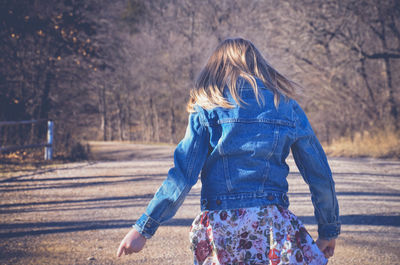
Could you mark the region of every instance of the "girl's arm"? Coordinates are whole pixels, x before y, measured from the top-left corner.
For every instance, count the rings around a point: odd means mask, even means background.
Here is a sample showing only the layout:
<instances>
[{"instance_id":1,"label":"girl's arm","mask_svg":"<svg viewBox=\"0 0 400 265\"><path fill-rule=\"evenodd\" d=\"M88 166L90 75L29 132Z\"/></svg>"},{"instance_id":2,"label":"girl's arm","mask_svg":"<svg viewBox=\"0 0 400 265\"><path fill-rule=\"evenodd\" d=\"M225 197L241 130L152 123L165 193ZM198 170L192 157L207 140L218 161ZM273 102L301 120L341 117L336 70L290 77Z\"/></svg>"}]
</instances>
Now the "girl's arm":
<instances>
[{"instance_id":1,"label":"girl's arm","mask_svg":"<svg viewBox=\"0 0 400 265\"><path fill-rule=\"evenodd\" d=\"M133 229L127 235L121 243L120 248L117 254L120 255L124 252L129 254L135 251L135 245L140 251L144 244L145 240L153 236L160 224L172 218L175 214L193 185L197 182L199 174L207 157L208 152L209 136L207 128L202 125L200 121L200 112L190 114L186 133L184 138L177 146L174 153L174 166L169 171L166 179L159 188L150 202L145 212L137 221ZM128 250L126 250L129 244Z\"/></svg>"},{"instance_id":2,"label":"girl's arm","mask_svg":"<svg viewBox=\"0 0 400 265\"><path fill-rule=\"evenodd\" d=\"M325 153L313 131L309 122L304 112L296 102L294 104L294 116L296 124L296 133L295 140L291 147L292 152L297 166L301 174L305 181L309 186L315 215L318 225L318 233L320 238L328 240L335 238L340 234L339 208L336 196L335 187L331 171Z\"/></svg>"}]
</instances>

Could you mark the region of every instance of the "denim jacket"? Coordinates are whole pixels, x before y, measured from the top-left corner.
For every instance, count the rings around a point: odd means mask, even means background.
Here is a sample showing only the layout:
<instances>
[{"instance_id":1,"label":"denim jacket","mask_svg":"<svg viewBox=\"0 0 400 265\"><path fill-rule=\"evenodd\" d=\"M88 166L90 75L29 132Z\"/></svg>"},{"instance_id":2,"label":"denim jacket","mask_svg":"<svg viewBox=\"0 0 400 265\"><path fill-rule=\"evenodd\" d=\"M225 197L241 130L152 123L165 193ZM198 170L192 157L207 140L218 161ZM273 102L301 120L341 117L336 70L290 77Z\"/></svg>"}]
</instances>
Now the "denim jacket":
<instances>
[{"instance_id":1,"label":"denim jacket","mask_svg":"<svg viewBox=\"0 0 400 265\"><path fill-rule=\"evenodd\" d=\"M317 220L319 237L326 239L336 238L340 232L339 211L332 175L325 153L316 137L304 112L295 100L286 99L282 95L278 108L274 107L274 95L261 81L256 80L264 103L258 104L251 86L242 79L238 79L239 93L244 102L239 107L225 88L224 96L236 107L231 109L217 107L208 111L196 106L196 112L189 115L189 120L185 136L175 149L174 156L174 166L169 170L168 175L150 202L144 214L139 218L134 226L144 237L150 238L161 224L173 217L193 185L197 182L200 171L201 173L202 188L201 195L201 210L231 209L276 204L287 208L289 206L287 177L290 169L285 161L291 149L296 164L303 178L309 186Z\"/></svg>"}]
</instances>

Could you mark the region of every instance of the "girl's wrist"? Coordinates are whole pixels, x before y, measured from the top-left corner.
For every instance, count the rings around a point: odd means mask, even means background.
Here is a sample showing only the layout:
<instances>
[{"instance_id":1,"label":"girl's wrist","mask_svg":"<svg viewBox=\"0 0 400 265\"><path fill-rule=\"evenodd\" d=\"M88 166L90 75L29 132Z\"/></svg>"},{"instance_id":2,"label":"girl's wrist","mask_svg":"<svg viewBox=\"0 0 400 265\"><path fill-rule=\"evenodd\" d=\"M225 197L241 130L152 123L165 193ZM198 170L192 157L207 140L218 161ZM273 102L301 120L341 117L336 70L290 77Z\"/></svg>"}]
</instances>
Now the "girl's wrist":
<instances>
[{"instance_id":1,"label":"girl's wrist","mask_svg":"<svg viewBox=\"0 0 400 265\"><path fill-rule=\"evenodd\" d=\"M141 230L141 228L135 224L135 225L132 226L132 230L137 232L142 237L145 239L150 239L152 236L148 234L145 234L147 233L143 230Z\"/></svg>"},{"instance_id":2,"label":"girl's wrist","mask_svg":"<svg viewBox=\"0 0 400 265\"><path fill-rule=\"evenodd\" d=\"M325 237L318 237L318 240L329 241L336 239L338 237L323 238Z\"/></svg>"}]
</instances>

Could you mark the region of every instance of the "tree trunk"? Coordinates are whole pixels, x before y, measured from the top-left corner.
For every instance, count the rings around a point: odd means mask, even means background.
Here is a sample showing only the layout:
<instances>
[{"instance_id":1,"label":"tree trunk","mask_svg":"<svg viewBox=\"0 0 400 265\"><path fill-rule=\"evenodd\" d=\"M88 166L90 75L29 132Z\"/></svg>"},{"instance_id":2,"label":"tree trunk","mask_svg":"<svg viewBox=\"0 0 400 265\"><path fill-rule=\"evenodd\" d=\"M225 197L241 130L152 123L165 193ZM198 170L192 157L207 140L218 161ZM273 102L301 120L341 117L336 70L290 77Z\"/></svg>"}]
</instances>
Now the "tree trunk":
<instances>
[{"instance_id":1,"label":"tree trunk","mask_svg":"<svg viewBox=\"0 0 400 265\"><path fill-rule=\"evenodd\" d=\"M157 110L153 101L152 96L150 99L150 108L152 112L152 123L153 137L152 141L158 142L160 141L159 128L159 119Z\"/></svg>"},{"instance_id":2,"label":"tree trunk","mask_svg":"<svg viewBox=\"0 0 400 265\"><path fill-rule=\"evenodd\" d=\"M386 82L389 94L388 103L389 101L390 114L393 121L395 131L396 130L397 132L399 130L398 113L398 105L396 104L396 100L394 96L394 90L392 82L392 76L390 60L389 58L385 58L385 62Z\"/></svg>"},{"instance_id":3,"label":"tree trunk","mask_svg":"<svg viewBox=\"0 0 400 265\"><path fill-rule=\"evenodd\" d=\"M41 104L39 114L39 118L44 119L48 119L50 109L51 105L49 96L50 90L51 82L53 78L53 74L51 72L47 72L44 87L43 92L41 98Z\"/></svg>"},{"instance_id":4,"label":"tree trunk","mask_svg":"<svg viewBox=\"0 0 400 265\"><path fill-rule=\"evenodd\" d=\"M171 104L170 109L171 114L170 127L170 143L175 143L176 138L175 133L176 135L175 118L175 114L173 106Z\"/></svg>"},{"instance_id":5,"label":"tree trunk","mask_svg":"<svg viewBox=\"0 0 400 265\"><path fill-rule=\"evenodd\" d=\"M101 122L100 129L103 133L103 141L107 141L108 137L107 136L107 129L108 125L107 116L107 111L106 90L105 86L101 86L100 95L99 94L100 101L100 105L101 109L100 116Z\"/></svg>"}]
</instances>

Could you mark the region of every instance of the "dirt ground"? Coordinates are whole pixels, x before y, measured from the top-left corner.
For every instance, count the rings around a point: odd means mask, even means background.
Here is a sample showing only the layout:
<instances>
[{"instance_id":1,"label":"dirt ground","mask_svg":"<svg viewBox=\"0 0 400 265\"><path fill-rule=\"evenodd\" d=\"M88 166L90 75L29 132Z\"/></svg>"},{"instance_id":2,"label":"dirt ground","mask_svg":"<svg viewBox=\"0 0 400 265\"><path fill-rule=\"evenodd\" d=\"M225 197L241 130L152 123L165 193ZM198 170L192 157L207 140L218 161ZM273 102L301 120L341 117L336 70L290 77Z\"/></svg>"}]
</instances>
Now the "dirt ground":
<instances>
[{"instance_id":1,"label":"dirt ground","mask_svg":"<svg viewBox=\"0 0 400 265\"><path fill-rule=\"evenodd\" d=\"M189 249L188 232L192 220L199 211L200 182L195 185L181 208L173 219L160 228L141 253L119 258L115 256L120 241L133 223L143 212L152 195L161 183L172 163L173 146L163 145L145 145L125 143L110 143L96 142L91 144L95 159L89 162L71 163L20 172L2 172L0 179L0 264L192 264L192 256ZM400 264L400 161L365 158L359 159L329 158L334 176L340 206L342 226L342 234L338 240L335 256L331 258L329 264L336 265ZM292 159L288 160L292 172L288 177L290 189L291 210L302 219L313 236L317 235L308 188L299 174Z\"/></svg>"}]
</instances>

